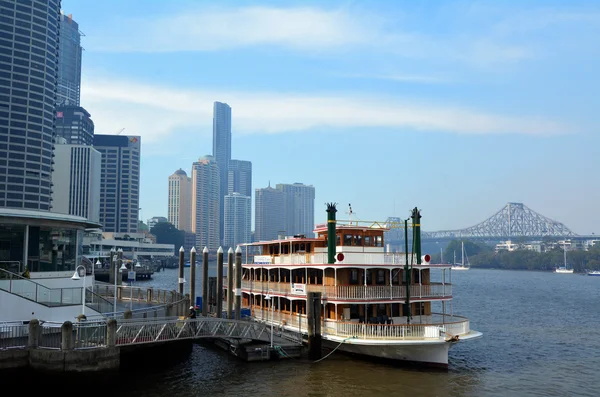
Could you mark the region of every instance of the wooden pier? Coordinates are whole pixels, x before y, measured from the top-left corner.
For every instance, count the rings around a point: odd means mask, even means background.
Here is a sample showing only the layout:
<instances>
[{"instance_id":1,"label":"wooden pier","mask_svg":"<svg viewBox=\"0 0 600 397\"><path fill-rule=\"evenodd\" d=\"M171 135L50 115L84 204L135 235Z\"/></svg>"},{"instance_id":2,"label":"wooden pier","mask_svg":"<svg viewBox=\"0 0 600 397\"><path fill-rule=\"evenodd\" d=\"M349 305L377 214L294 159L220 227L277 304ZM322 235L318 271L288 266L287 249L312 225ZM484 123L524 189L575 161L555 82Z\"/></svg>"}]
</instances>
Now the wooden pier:
<instances>
[{"instance_id":1,"label":"wooden pier","mask_svg":"<svg viewBox=\"0 0 600 397\"><path fill-rule=\"evenodd\" d=\"M95 269L95 281L109 282L110 274L110 269ZM136 271L136 281L144 280L148 280L152 278L154 271L150 269L141 269ZM127 281L128 277L128 270L121 271L122 281Z\"/></svg>"}]
</instances>

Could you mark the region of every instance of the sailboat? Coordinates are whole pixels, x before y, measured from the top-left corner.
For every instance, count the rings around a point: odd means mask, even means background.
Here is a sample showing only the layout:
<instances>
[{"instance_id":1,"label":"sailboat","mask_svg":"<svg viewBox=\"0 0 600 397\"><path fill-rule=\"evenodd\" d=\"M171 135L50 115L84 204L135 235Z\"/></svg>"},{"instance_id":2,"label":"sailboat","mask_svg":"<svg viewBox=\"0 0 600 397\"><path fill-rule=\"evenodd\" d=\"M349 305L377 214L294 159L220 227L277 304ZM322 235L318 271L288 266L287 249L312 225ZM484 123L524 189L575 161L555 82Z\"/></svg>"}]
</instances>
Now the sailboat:
<instances>
[{"instance_id":1,"label":"sailboat","mask_svg":"<svg viewBox=\"0 0 600 397\"><path fill-rule=\"evenodd\" d=\"M564 246L564 265L562 266L557 267L554 272L556 273L567 274L571 274L575 271L574 270L573 268L569 269L567 269L566 250L566 243Z\"/></svg>"},{"instance_id":2,"label":"sailboat","mask_svg":"<svg viewBox=\"0 0 600 397\"><path fill-rule=\"evenodd\" d=\"M450 269L455 270L468 270L470 269L470 265L468 261L468 257L466 258L466 253L465 250L464 246L464 242L461 242L462 253L461 256L461 263L456 263L456 258L454 261L455 262ZM465 266L465 263L465 257L467 262Z\"/></svg>"}]
</instances>

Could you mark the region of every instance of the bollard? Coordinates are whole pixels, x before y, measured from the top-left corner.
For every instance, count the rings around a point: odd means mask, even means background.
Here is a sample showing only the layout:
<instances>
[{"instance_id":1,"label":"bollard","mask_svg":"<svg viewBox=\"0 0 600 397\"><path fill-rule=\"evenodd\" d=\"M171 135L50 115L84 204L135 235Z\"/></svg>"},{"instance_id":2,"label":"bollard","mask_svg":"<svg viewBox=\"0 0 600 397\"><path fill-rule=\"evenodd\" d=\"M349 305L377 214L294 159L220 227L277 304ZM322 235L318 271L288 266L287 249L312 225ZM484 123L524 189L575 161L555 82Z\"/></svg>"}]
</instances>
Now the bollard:
<instances>
[{"instance_id":1,"label":"bollard","mask_svg":"<svg viewBox=\"0 0 600 397\"><path fill-rule=\"evenodd\" d=\"M37 348L39 345L39 340L41 332L41 328L39 322L40 321L36 319L32 319L29 323L28 328L28 347L31 348Z\"/></svg>"},{"instance_id":2,"label":"bollard","mask_svg":"<svg viewBox=\"0 0 600 397\"><path fill-rule=\"evenodd\" d=\"M235 253L235 287L236 285L235 292L235 320L241 320L241 305L242 291L241 287L242 283L241 281L242 275L242 252L240 246L237 246Z\"/></svg>"},{"instance_id":3,"label":"bollard","mask_svg":"<svg viewBox=\"0 0 600 397\"><path fill-rule=\"evenodd\" d=\"M165 317L172 317L174 316L173 311L173 304L170 303L166 305L166 308Z\"/></svg>"},{"instance_id":4,"label":"bollard","mask_svg":"<svg viewBox=\"0 0 600 397\"><path fill-rule=\"evenodd\" d=\"M233 296L234 268L234 250L230 247L228 251L228 260L227 283L227 319L233 319L233 313L232 315L233 307Z\"/></svg>"},{"instance_id":5,"label":"bollard","mask_svg":"<svg viewBox=\"0 0 600 397\"><path fill-rule=\"evenodd\" d=\"M121 286L117 286L117 300L121 301L122 299L122 291L123 287Z\"/></svg>"},{"instance_id":6,"label":"bollard","mask_svg":"<svg viewBox=\"0 0 600 397\"><path fill-rule=\"evenodd\" d=\"M191 306L195 306L196 294L196 282L195 284L196 278L196 250L194 246L190 251L190 293L189 293L191 300Z\"/></svg>"},{"instance_id":7,"label":"bollard","mask_svg":"<svg viewBox=\"0 0 600 397\"><path fill-rule=\"evenodd\" d=\"M114 347L116 344L117 322L115 319L109 319L107 322L107 329L106 342L108 347Z\"/></svg>"},{"instance_id":8,"label":"bollard","mask_svg":"<svg viewBox=\"0 0 600 397\"><path fill-rule=\"evenodd\" d=\"M179 264L178 268L179 270L178 287L178 291L180 295L183 295L184 291L184 281L185 283L184 274L184 249L182 245L179 250Z\"/></svg>"},{"instance_id":9,"label":"bollard","mask_svg":"<svg viewBox=\"0 0 600 397\"><path fill-rule=\"evenodd\" d=\"M146 302L148 303L152 303L153 293L152 289L151 287L147 289L146 294Z\"/></svg>"},{"instance_id":10,"label":"bollard","mask_svg":"<svg viewBox=\"0 0 600 397\"><path fill-rule=\"evenodd\" d=\"M61 350L65 351L66 350L72 350L73 348L73 324L69 321L65 321L61 327Z\"/></svg>"},{"instance_id":11,"label":"bollard","mask_svg":"<svg viewBox=\"0 0 600 397\"><path fill-rule=\"evenodd\" d=\"M217 287L216 306L216 318L222 318L223 293L223 251L220 246L217 252L217 282L216 289Z\"/></svg>"},{"instance_id":12,"label":"bollard","mask_svg":"<svg viewBox=\"0 0 600 397\"><path fill-rule=\"evenodd\" d=\"M132 319L132 311L130 310L126 310L124 313L124 319Z\"/></svg>"},{"instance_id":13,"label":"bollard","mask_svg":"<svg viewBox=\"0 0 600 397\"><path fill-rule=\"evenodd\" d=\"M203 252L202 276L202 316L206 317L208 314L208 265L209 267L208 260L208 256L209 252L207 247L204 247Z\"/></svg>"}]
</instances>

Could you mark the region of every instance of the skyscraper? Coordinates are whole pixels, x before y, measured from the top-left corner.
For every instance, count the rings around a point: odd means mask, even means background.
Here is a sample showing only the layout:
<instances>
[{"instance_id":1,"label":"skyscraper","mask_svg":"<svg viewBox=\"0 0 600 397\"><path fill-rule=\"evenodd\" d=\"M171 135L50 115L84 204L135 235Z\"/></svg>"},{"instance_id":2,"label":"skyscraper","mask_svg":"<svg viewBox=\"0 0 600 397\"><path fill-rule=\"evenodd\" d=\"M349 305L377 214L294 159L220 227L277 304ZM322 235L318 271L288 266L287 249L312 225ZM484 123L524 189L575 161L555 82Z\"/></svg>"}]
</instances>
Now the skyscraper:
<instances>
[{"instance_id":1,"label":"skyscraper","mask_svg":"<svg viewBox=\"0 0 600 397\"><path fill-rule=\"evenodd\" d=\"M56 115L55 132L57 136L65 138L67 144L80 145L93 145L94 133L94 124L89 113L82 107L74 105L56 105Z\"/></svg>"},{"instance_id":2,"label":"skyscraper","mask_svg":"<svg viewBox=\"0 0 600 397\"><path fill-rule=\"evenodd\" d=\"M93 222L99 222L99 216L100 204L98 199L100 195L101 161L102 155L91 146L60 144L55 147L56 163L52 178L54 186L52 198L53 202L52 212L81 216Z\"/></svg>"},{"instance_id":3,"label":"skyscraper","mask_svg":"<svg viewBox=\"0 0 600 397\"><path fill-rule=\"evenodd\" d=\"M179 169L168 178L168 222L174 225L177 229L191 232L192 228L192 179L188 177L185 171L181 169Z\"/></svg>"},{"instance_id":4,"label":"skyscraper","mask_svg":"<svg viewBox=\"0 0 600 397\"><path fill-rule=\"evenodd\" d=\"M30 1L25 4L17 0L2 0L0 4L0 188L0 207L5 207L48 211L51 207L51 179L53 159L53 136L54 108L56 100L58 41L60 0L40 0Z\"/></svg>"},{"instance_id":5,"label":"skyscraper","mask_svg":"<svg viewBox=\"0 0 600 397\"><path fill-rule=\"evenodd\" d=\"M221 189L220 183L221 179L219 167L213 156L206 156L193 163L192 168L192 231L196 236L196 247L201 250L205 247L214 252L220 245L220 227L221 223L220 212L222 197L220 193Z\"/></svg>"},{"instance_id":6,"label":"skyscraper","mask_svg":"<svg viewBox=\"0 0 600 397\"><path fill-rule=\"evenodd\" d=\"M235 192L242 194L240 195L251 197L252 195L252 164L250 161L238 160L230 160L228 167L228 189L227 194L231 194Z\"/></svg>"},{"instance_id":7,"label":"skyscraper","mask_svg":"<svg viewBox=\"0 0 600 397\"><path fill-rule=\"evenodd\" d=\"M228 104L219 102L214 102L213 113L213 156L216 162L222 169L226 169L231 158L231 108Z\"/></svg>"},{"instance_id":8,"label":"skyscraper","mask_svg":"<svg viewBox=\"0 0 600 397\"><path fill-rule=\"evenodd\" d=\"M70 14L66 16L60 13L60 39L59 44L58 79L57 104L62 105L80 106L80 100L81 70L82 54L82 48L80 44L80 39L81 35L78 24L72 18Z\"/></svg>"},{"instance_id":9,"label":"skyscraper","mask_svg":"<svg viewBox=\"0 0 600 397\"><path fill-rule=\"evenodd\" d=\"M255 190L255 235L254 239L257 241L263 241L276 239L279 233L284 231L285 226L284 209L284 201L285 197L284 193L280 190L270 187Z\"/></svg>"},{"instance_id":10,"label":"skyscraper","mask_svg":"<svg viewBox=\"0 0 600 397\"><path fill-rule=\"evenodd\" d=\"M224 223L224 247L230 247L234 248L239 244L251 242L251 197L242 195L239 193L235 192L225 196L224 211L225 220Z\"/></svg>"},{"instance_id":11,"label":"skyscraper","mask_svg":"<svg viewBox=\"0 0 600 397\"><path fill-rule=\"evenodd\" d=\"M308 237L314 235L314 208L315 188L311 185L305 185L301 183L296 183L292 184L277 184L276 189L281 191L285 194L284 205L284 228L287 235L303 234Z\"/></svg>"},{"instance_id":12,"label":"skyscraper","mask_svg":"<svg viewBox=\"0 0 600 397\"><path fill-rule=\"evenodd\" d=\"M219 211L220 227L220 239L222 242L224 228L223 224L224 216L224 197L228 192L228 168L231 157L231 108L228 104L219 102L214 102L213 113L213 157L220 170L220 207Z\"/></svg>"},{"instance_id":13,"label":"skyscraper","mask_svg":"<svg viewBox=\"0 0 600 397\"><path fill-rule=\"evenodd\" d=\"M141 136L94 135L94 148L102 154L101 173L100 210L100 221L105 232L137 233L138 227L139 201Z\"/></svg>"}]
</instances>

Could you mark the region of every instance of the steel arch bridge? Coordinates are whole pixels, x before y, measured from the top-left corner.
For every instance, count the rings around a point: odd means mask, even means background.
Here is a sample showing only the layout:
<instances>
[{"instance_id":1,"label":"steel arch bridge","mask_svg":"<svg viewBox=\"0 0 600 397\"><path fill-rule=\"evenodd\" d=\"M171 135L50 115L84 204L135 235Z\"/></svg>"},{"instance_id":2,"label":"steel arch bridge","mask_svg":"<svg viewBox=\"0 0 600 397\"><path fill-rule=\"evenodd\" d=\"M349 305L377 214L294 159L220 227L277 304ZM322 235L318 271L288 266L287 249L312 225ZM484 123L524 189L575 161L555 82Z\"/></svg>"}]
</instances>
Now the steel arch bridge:
<instances>
[{"instance_id":1,"label":"steel arch bridge","mask_svg":"<svg viewBox=\"0 0 600 397\"><path fill-rule=\"evenodd\" d=\"M558 238L570 238L579 236L563 224L537 213L522 203L509 202L508 204L484 221L468 228L456 230L446 230L431 232L422 232L422 240L437 241L467 238L473 240L508 240L513 238L522 237L530 239L541 239L545 237ZM397 230L392 226L388 239L395 241L404 240L403 231ZM389 217L386 223L390 225L400 225L399 219Z\"/></svg>"}]
</instances>

